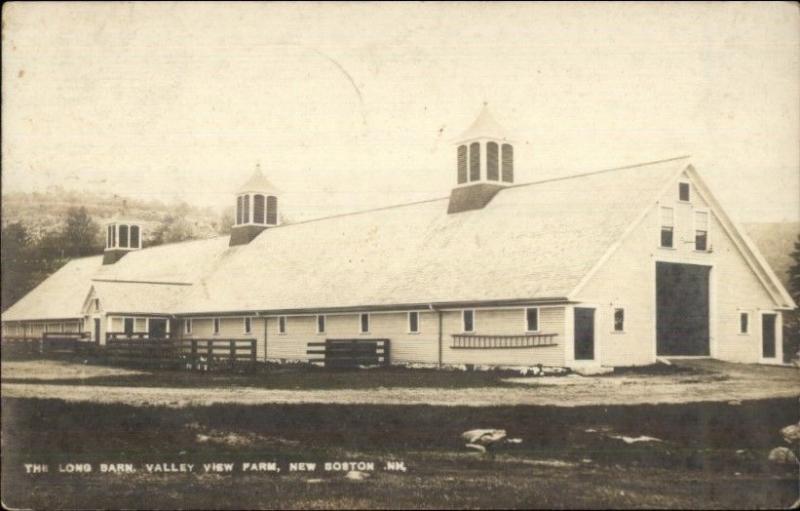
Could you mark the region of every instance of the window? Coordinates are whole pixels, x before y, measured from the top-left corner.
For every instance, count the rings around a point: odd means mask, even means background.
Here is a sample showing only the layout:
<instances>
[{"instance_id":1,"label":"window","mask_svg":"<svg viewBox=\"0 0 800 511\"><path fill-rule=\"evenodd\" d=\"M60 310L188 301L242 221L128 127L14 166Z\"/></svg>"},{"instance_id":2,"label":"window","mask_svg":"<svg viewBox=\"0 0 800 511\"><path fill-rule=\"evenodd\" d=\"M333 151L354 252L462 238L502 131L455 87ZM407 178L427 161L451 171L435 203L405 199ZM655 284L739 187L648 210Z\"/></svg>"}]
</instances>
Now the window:
<instances>
[{"instance_id":1,"label":"window","mask_svg":"<svg viewBox=\"0 0 800 511\"><path fill-rule=\"evenodd\" d=\"M614 332L623 332L624 330L625 312L623 308L614 308Z\"/></svg>"},{"instance_id":2,"label":"window","mask_svg":"<svg viewBox=\"0 0 800 511\"><path fill-rule=\"evenodd\" d=\"M497 181L499 180L498 157L498 145L494 142L489 142L486 147L487 155L487 180Z\"/></svg>"},{"instance_id":3,"label":"window","mask_svg":"<svg viewBox=\"0 0 800 511\"><path fill-rule=\"evenodd\" d=\"M360 314L360 332L363 333L369 333L369 322L370 318L368 313L364 313Z\"/></svg>"},{"instance_id":4,"label":"window","mask_svg":"<svg viewBox=\"0 0 800 511\"><path fill-rule=\"evenodd\" d=\"M243 198L243 212L242 217L243 223L251 223L250 210L250 196L246 194Z\"/></svg>"},{"instance_id":5,"label":"window","mask_svg":"<svg viewBox=\"0 0 800 511\"><path fill-rule=\"evenodd\" d=\"M690 202L690 188L689 183L685 182L679 182L679 200L685 202Z\"/></svg>"},{"instance_id":6,"label":"window","mask_svg":"<svg viewBox=\"0 0 800 511\"><path fill-rule=\"evenodd\" d=\"M116 226L114 225L111 230L111 243L112 247L116 247L116 242L117 244L116 237Z\"/></svg>"},{"instance_id":7,"label":"window","mask_svg":"<svg viewBox=\"0 0 800 511\"><path fill-rule=\"evenodd\" d=\"M514 179L513 156L513 147L509 144L502 144L502 181L512 183Z\"/></svg>"},{"instance_id":8,"label":"window","mask_svg":"<svg viewBox=\"0 0 800 511\"><path fill-rule=\"evenodd\" d=\"M133 334L134 330L134 319L132 318L128 317L124 318L124 324L123 331L126 336L129 336Z\"/></svg>"},{"instance_id":9,"label":"window","mask_svg":"<svg viewBox=\"0 0 800 511\"><path fill-rule=\"evenodd\" d=\"M471 144L469 154L470 175L469 180L472 181L476 181L480 180L480 144L476 142Z\"/></svg>"},{"instance_id":10,"label":"window","mask_svg":"<svg viewBox=\"0 0 800 511\"><path fill-rule=\"evenodd\" d=\"M218 335L220 331L220 322L219 318L214 318L213 321L213 333L214 335Z\"/></svg>"},{"instance_id":11,"label":"window","mask_svg":"<svg viewBox=\"0 0 800 511\"><path fill-rule=\"evenodd\" d=\"M192 319L185 319L184 322L184 331L187 335L192 333Z\"/></svg>"},{"instance_id":12,"label":"window","mask_svg":"<svg viewBox=\"0 0 800 511\"><path fill-rule=\"evenodd\" d=\"M243 223L243 214L242 216L243 208L243 196L238 196L237 199L236 223L238 225Z\"/></svg>"},{"instance_id":13,"label":"window","mask_svg":"<svg viewBox=\"0 0 800 511\"><path fill-rule=\"evenodd\" d=\"M539 329L539 308L526 308L526 332L537 332Z\"/></svg>"},{"instance_id":14,"label":"window","mask_svg":"<svg viewBox=\"0 0 800 511\"><path fill-rule=\"evenodd\" d=\"M259 194L254 196L254 203L253 207L254 211L254 222L262 225L265 221L265 200L264 196Z\"/></svg>"},{"instance_id":15,"label":"window","mask_svg":"<svg viewBox=\"0 0 800 511\"><path fill-rule=\"evenodd\" d=\"M317 318L317 333L321 333L319 334L325 333L325 316L323 315L318 315Z\"/></svg>"},{"instance_id":16,"label":"window","mask_svg":"<svg viewBox=\"0 0 800 511\"><path fill-rule=\"evenodd\" d=\"M419 312L408 312L408 329L409 333L419 333Z\"/></svg>"},{"instance_id":17,"label":"window","mask_svg":"<svg viewBox=\"0 0 800 511\"><path fill-rule=\"evenodd\" d=\"M108 224L107 229L107 234L106 247L111 249L113 245L112 240L112 236L113 226Z\"/></svg>"},{"instance_id":18,"label":"window","mask_svg":"<svg viewBox=\"0 0 800 511\"><path fill-rule=\"evenodd\" d=\"M136 332L140 332L142 333L147 331L147 319L145 318L136 318L135 320L134 327L134 331Z\"/></svg>"},{"instance_id":19,"label":"window","mask_svg":"<svg viewBox=\"0 0 800 511\"><path fill-rule=\"evenodd\" d=\"M279 334L286 334L287 330L286 317L284 316L279 316L278 319L278 326Z\"/></svg>"},{"instance_id":20,"label":"window","mask_svg":"<svg viewBox=\"0 0 800 511\"><path fill-rule=\"evenodd\" d=\"M708 247L708 227L709 219L708 221L709 213L706 211L695 211L695 250L702 251L707 251Z\"/></svg>"},{"instance_id":21,"label":"window","mask_svg":"<svg viewBox=\"0 0 800 511\"><path fill-rule=\"evenodd\" d=\"M467 182L467 145L462 145L458 147L457 154L457 180L458 184L462 184Z\"/></svg>"},{"instance_id":22,"label":"window","mask_svg":"<svg viewBox=\"0 0 800 511\"><path fill-rule=\"evenodd\" d=\"M273 196L269 196L267 199L267 218L266 222L270 225L277 225L277 198Z\"/></svg>"},{"instance_id":23,"label":"window","mask_svg":"<svg viewBox=\"0 0 800 511\"><path fill-rule=\"evenodd\" d=\"M133 225L130 228L130 248L140 248L139 230L139 226Z\"/></svg>"},{"instance_id":24,"label":"window","mask_svg":"<svg viewBox=\"0 0 800 511\"><path fill-rule=\"evenodd\" d=\"M119 225L119 246L122 248L128 248L128 225Z\"/></svg>"},{"instance_id":25,"label":"window","mask_svg":"<svg viewBox=\"0 0 800 511\"><path fill-rule=\"evenodd\" d=\"M661 207L661 226L660 247L673 248L674 222L674 213L673 208L667 207Z\"/></svg>"},{"instance_id":26,"label":"window","mask_svg":"<svg viewBox=\"0 0 800 511\"><path fill-rule=\"evenodd\" d=\"M462 316L463 332L474 332L474 310L465 310L462 312Z\"/></svg>"},{"instance_id":27,"label":"window","mask_svg":"<svg viewBox=\"0 0 800 511\"><path fill-rule=\"evenodd\" d=\"M740 333L743 334L747 334L749 330L749 314L746 312L741 312L740 315Z\"/></svg>"},{"instance_id":28,"label":"window","mask_svg":"<svg viewBox=\"0 0 800 511\"><path fill-rule=\"evenodd\" d=\"M251 318L247 317L245 317L244 319L243 317L244 326L244 333L246 334L250 334L251 332Z\"/></svg>"}]
</instances>

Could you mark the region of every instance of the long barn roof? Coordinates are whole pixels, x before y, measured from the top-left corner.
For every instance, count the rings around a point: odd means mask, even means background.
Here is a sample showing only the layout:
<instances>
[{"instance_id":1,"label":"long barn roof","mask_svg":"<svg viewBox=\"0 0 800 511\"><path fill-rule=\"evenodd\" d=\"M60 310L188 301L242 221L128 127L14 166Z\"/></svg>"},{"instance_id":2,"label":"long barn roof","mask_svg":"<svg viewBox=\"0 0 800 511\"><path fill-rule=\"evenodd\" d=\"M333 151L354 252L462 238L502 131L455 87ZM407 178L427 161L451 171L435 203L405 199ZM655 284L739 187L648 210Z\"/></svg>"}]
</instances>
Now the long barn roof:
<instances>
[{"instance_id":1,"label":"long barn roof","mask_svg":"<svg viewBox=\"0 0 800 511\"><path fill-rule=\"evenodd\" d=\"M500 191L484 209L447 214L448 198L324 218L266 229L247 245L228 247L228 237L164 245L130 253L113 265L102 266L100 256L71 261L3 314L3 321L80 317L83 302L93 285L101 301L105 292L117 312L161 312L167 314L210 314L249 311L283 311L345 309L454 303L566 299L637 217L657 199L659 192L689 166L685 157L512 186ZM147 294L160 297L157 311L145 303Z\"/></svg>"}]
</instances>

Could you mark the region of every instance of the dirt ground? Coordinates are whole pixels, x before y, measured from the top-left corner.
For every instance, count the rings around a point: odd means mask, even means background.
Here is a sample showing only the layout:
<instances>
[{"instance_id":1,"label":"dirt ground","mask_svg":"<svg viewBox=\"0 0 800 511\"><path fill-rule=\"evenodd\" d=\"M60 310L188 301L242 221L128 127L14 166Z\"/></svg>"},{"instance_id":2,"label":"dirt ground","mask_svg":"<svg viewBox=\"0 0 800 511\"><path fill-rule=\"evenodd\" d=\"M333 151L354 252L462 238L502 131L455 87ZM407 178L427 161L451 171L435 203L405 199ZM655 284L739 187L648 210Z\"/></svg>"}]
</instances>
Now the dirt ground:
<instances>
[{"instance_id":1,"label":"dirt ground","mask_svg":"<svg viewBox=\"0 0 800 511\"><path fill-rule=\"evenodd\" d=\"M224 379L214 379L215 384L192 387L137 385L136 380L147 381L158 373L133 373L120 369L42 360L7 362L2 363L2 392L4 397L29 398L53 398L73 402L118 403L137 406L154 405L177 407L222 404L311 404L358 404L462 406L536 405L569 407L595 405L618 405L734 401L795 397L800 396L800 372L795 368L737 364L708 360L679 361L679 365L689 368L693 372L682 373L641 375L634 372L617 375L586 377L578 376L506 379L504 386L461 388L408 388L401 386L365 388L310 389L299 386L294 389L226 385ZM116 376L124 379L124 384L109 384L107 380ZM351 378L358 379L360 374L354 371Z\"/></svg>"}]
</instances>

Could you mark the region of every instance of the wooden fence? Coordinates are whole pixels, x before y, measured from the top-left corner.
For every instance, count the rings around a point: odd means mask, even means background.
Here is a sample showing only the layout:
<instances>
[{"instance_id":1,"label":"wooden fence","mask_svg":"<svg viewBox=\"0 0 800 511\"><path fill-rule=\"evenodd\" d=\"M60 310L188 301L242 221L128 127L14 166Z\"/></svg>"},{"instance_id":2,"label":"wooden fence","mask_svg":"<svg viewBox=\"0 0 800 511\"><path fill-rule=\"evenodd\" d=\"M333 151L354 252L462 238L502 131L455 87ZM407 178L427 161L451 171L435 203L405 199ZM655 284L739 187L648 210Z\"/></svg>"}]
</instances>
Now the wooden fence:
<instances>
[{"instance_id":1,"label":"wooden fence","mask_svg":"<svg viewBox=\"0 0 800 511\"><path fill-rule=\"evenodd\" d=\"M187 369L195 370L234 369L242 367L253 368L256 364L256 339L220 339L216 338L202 339L191 339L174 339L173 344L176 355Z\"/></svg>"},{"instance_id":2,"label":"wooden fence","mask_svg":"<svg viewBox=\"0 0 800 511\"><path fill-rule=\"evenodd\" d=\"M323 342L309 342L307 352L310 361L322 361L326 368L345 369L353 369L362 366L379 365L388 366L390 362L390 339L327 339Z\"/></svg>"}]
</instances>

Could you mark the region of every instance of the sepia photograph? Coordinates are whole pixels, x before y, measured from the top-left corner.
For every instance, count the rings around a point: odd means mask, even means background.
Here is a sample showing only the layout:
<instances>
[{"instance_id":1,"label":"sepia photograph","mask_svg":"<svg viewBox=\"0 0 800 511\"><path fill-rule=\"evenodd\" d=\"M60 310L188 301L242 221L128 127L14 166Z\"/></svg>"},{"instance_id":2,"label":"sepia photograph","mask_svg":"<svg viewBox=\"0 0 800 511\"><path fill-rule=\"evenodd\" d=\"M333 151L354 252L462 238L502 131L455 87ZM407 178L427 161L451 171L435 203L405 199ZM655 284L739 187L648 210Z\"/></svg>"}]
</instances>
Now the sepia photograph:
<instances>
[{"instance_id":1,"label":"sepia photograph","mask_svg":"<svg viewBox=\"0 0 800 511\"><path fill-rule=\"evenodd\" d=\"M796 2L17 2L2 4L2 150L0 502L10 510L429 509L799 509L800 496L800 8Z\"/></svg>"}]
</instances>

